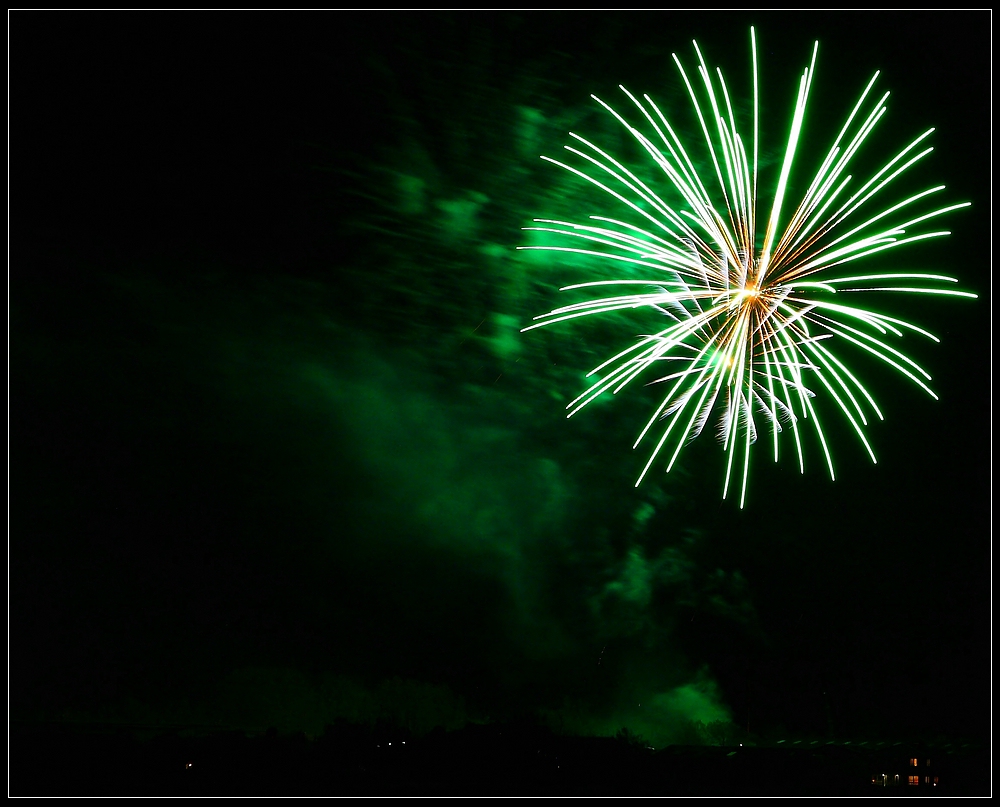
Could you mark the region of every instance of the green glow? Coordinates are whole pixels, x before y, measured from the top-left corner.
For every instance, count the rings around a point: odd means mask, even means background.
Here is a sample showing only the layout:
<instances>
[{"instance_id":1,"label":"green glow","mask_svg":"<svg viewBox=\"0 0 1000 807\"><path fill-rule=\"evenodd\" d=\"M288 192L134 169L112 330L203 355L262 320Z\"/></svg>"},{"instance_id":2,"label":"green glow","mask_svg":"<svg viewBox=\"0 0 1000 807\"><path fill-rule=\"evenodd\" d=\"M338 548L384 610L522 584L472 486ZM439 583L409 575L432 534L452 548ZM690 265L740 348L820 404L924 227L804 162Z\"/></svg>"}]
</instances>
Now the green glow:
<instances>
[{"instance_id":1,"label":"green glow","mask_svg":"<svg viewBox=\"0 0 1000 807\"><path fill-rule=\"evenodd\" d=\"M535 318L522 332L587 315L645 308L672 320L596 367L590 374L612 369L567 406L570 417L607 391L618 392L651 368L671 368L649 383L672 382L632 447L637 448L658 421L668 421L636 481L637 486L672 439L667 471L673 467L684 445L701 433L714 411L726 460L723 499L728 495L734 470L741 468L740 507L746 502L751 447L759 436L754 407L771 429L775 462L784 425L791 427L801 472L805 466L800 422L808 421L820 445L832 480L835 476L830 446L813 403L813 380L849 423L873 462L877 459L864 429L869 425L867 410L884 419L870 392L837 353L849 344L889 365L936 398L924 381L930 375L888 341L908 330L938 342L931 333L908 322L840 301L861 292L976 297L975 293L944 287L957 279L927 272L878 271L837 275L834 267L949 233L945 231L920 231L916 225L970 205L964 201L914 213L916 207L945 188L936 185L860 217L855 214L933 150L913 151L934 129L922 133L854 190L855 177L848 173L852 160L885 115L888 91L864 111L879 72L870 79L793 213L783 216L801 140L819 44L800 78L791 123L759 251L756 246L759 134L759 98L756 36L751 27L753 99L752 160L748 156L722 71L712 71L695 42L700 93L675 53L673 57L698 120L708 172L703 178L674 128L648 94L640 98L620 87L653 131L646 135L603 100L591 96L627 129L661 172L662 186L676 203L667 203L651 183L579 135L570 134L580 147L565 147L585 163L581 169L543 156L599 189L645 219L641 224L592 214L591 225L536 218L537 227L524 228L588 242L586 248L551 244L518 248L584 254L653 272L645 278L604 279L567 285L564 291L610 286L639 286L643 289L574 303ZM596 168L604 182L587 173Z\"/></svg>"}]
</instances>

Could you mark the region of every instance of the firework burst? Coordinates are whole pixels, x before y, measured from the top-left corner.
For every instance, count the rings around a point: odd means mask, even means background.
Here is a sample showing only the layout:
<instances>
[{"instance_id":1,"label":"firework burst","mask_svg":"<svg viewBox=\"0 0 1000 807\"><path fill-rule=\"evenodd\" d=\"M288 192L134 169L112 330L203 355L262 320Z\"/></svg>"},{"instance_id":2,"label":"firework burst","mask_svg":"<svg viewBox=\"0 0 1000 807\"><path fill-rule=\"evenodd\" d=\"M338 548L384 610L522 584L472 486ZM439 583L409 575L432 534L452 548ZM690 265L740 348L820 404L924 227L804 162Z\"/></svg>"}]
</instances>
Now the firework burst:
<instances>
[{"instance_id":1,"label":"firework burst","mask_svg":"<svg viewBox=\"0 0 1000 807\"><path fill-rule=\"evenodd\" d=\"M942 185L886 203L895 181L933 151L924 142L934 129L923 133L863 182L847 173L853 159L886 112L887 93L872 101L877 72L865 88L796 208L784 204L814 74L818 42L799 81L793 117L774 193L763 205L758 198L758 93L756 39L751 28L753 79L753 130L748 143L738 128L722 71L711 72L695 42L698 70L691 79L675 54L674 58L700 124L708 170L701 175L670 123L648 94L640 99L621 88L644 119L645 134L597 96L591 96L625 127L657 169L657 180L647 182L602 149L577 134L566 148L581 167L542 157L598 187L630 211L631 222L593 214L585 224L536 218L533 230L562 236L560 243L519 247L599 256L623 267L622 278L579 283L562 289L617 288L620 293L563 306L541 316L524 331L575 318L630 309L651 309L664 325L602 363L588 374L599 379L567 406L570 417L606 392L616 393L650 370L668 390L639 434L634 448L650 435L656 442L636 482L638 486L658 457L665 457L668 473L686 443L700 435L713 416L726 457L723 499L740 475L740 508L745 503L751 448L766 431L777 462L781 435L791 431L800 469L804 470L803 432L807 425L817 436L832 480L835 476L829 441L812 400L818 392L829 396L857 434L873 462L877 460L865 432L871 415L884 418L871 393L837 354L848 344L895 369L934 397L928 372L890 343L907 331L938 341L931 333L909 322L854 304L858 292L977 296L954 288L955 278L918 272L850 271L855 261L949 233L927 227L935 219L970 203L933 205ZM655 188L669 188L670 204Z\"/></svg>"}]
</instances>

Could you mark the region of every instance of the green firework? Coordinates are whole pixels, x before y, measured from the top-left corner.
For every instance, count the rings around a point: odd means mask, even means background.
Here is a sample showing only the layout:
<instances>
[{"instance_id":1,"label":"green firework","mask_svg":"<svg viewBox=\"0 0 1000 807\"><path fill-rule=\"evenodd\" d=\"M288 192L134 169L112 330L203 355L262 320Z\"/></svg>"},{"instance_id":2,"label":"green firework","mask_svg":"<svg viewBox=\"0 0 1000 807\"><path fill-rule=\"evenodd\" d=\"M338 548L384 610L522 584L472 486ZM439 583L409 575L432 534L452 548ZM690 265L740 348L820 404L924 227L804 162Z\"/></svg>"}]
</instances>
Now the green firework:
<instances>
[{"instance_id":1,"label":"green firework","mask_svg":"<svg viewBox=\"0 0 1000 807\"><path fill-rule=\"evenodd\" d=\"M791 432L801 472L804 468L803 430L808 426L817 436L832 480L835 476L828 438L812 399L818 394L828 395L856 433L873 462L877 460L865 432L871 414L884 418L872 395L839 355L848 345L878 359L934 396L927 371L891 343L908 331L939 341L917 325L851 302L864 292L977 297L950 285L958 280L941 274L854 269L852 262L949 233L928 227L935 219L970 203L934 204L942 185L900 198L892 195L898 180L933 150L924 143L934 129L925 131L863 182L847 172L855 156L885 114L888 91L873 101L878 72L869 81L797 206L785 200L815 70L818 42L800 78L792 122L773 196L758 198L759 120L756 39L752 28L753 130L748 142L738 128L722 71L711 72L696 43L697 75L690 77L674 54L704 138L706 172L700 173L667 118L647 94L640 99L621 88L641 116L643 131L595 96L591 96L624 126L651 161L658 180L648 182L596 145L571 132L575 144L566 146L578 166L543 157L604 191L629 221L593 214L585 224L538 218L530 229L559 236L557 243L519 247L596 256L622 266L622 278L578 283L561 290L612 288L618 293L564 306L538 317L524 331L575 318L630 309L650 309L658 318L657 328L590 371L599 379L567 406L570 417L607 391L616 393L641 376L668 389L639 434L634 449L648 437L655 443L637 480L637 487L659 456L671 470L685 444L700 435L713 416L726 457L724 499L734 478L740 478L740 507L745 504L751 448L766 431L777 462L781 434ZM661 183L670 191L670 204L657 189Z\"/></svg>"}]
</instances>

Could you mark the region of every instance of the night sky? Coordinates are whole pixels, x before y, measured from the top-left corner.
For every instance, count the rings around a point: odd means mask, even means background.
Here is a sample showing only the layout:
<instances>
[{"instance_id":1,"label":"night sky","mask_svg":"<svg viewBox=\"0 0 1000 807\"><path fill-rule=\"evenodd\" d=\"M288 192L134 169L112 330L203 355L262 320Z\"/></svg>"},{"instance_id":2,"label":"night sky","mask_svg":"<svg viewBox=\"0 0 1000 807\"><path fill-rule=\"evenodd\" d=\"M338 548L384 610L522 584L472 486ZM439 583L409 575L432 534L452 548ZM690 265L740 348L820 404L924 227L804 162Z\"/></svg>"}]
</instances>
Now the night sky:
<instances>
[{"instance_id":1,"label":"night sky","mask_svg":"<svg viewBox=\"0 0 1000 807\"><path fill-rule=\"evenodd\" d=\"M10 15L9 512L10 700L14 720L221 726L319 734L334 720L395 722L417 732L475 721L538 720L568 733L610 734L625 725L654 744L697 741L699 725L728 720L761 737L984 737L990 729L991 547L990 17L988 13L305 13L14 13ZM623 105L619 82L689 116L671 53L693 66L692 37L741 99L749 96L749 24L758 32L764 112L762 137L773 155L786 135L796 79L821 41L799 181L822 156L874 70L891 95L867 164L886 159L932 125L935 153L919 167L918 189L944 182L948 201L973 203L941 222L953 235L899 252L892 265L956 275L979 300L897 298L886 304L940 336L940 344L908 335L903 347L931 372L938 402L890 368L851 358L887 416L869 430L878 466L846 428L832 424L836 483L813 445L802 476L789 449L778 466L758 451L746 507L721 499L724 454L711 438L695 442L675 470L632 485L647 456L630 448L659 394L639 385L566 421L563 406L583 390L583 374L649 327L640 320L591 321L519 334L531 318L565 302L555 289L581 276L557 255L516 253L532 217L589 216L573 178L537 158L560 153L570 130L620 144L620 132L589 94Z\"/></svg>"}]
</instances>

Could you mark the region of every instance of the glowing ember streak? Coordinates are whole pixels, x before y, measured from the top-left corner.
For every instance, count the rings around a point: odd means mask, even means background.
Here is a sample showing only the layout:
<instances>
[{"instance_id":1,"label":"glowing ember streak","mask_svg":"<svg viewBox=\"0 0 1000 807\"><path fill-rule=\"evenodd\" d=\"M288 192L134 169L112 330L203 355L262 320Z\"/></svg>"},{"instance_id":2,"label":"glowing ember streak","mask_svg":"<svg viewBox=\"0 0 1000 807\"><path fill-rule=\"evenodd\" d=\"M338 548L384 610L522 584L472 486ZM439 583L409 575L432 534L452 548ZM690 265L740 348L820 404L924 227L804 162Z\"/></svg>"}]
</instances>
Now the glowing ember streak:
<instances>
[{"instance_id":1,"label":"glowing ember streak","mask_svg":"<svg viewBox=\"0 0 1000 807\"><path fill-rule=\"evenodd\" d=\"M564 147L584 163L581 169L543 156L602 190L642 218L639 224L593 215L587 224L541 219L527 229L569 237L565 244L518 247L596 256L621 263L630 272L652 270L649 276L578 283L562 290L609 286L642 288L554 309L523 331L582 316L649 307L670 323L597 366L588 375L612 369L568 406L570 417L606 391L618 392L648 369L673 368L651 382L668 384L668 391L638 436L636 448L659 420L666 424L636 483L637 487L657 457L667 450L668 473L686 443L700 434L713 412L717 413L718 435L727 456L723 499L728 493L737 455L742 458L741 509L745 503L750 451L758 436L756 414L770 429L776 462L781 432L790 427L801 471L805 469L801 427L808 420L819 440L832 480L835 474L828 442L812 401L819 386L837 404L875 463L875 455L865 434L867 411L883 418L871 394L833 350L850 343L899 371L932 395L929 374L888 342L908 330L938 341L933 335L911 323L840 300L859 291L973 297L977 295L943 286L957 280L940 274L887 272L841 275L841 265L916 242L948 235L946 231L925 231L916 227L970 203L947 204L925 212L918 205L945 188L939 185L877 209L872 201L933 149L916 150L934 129L920 135L860 186L846 169L886 111L888 92L862 113L879 73L870 80L796 209L783 220L789 178L799 144L818 50L800 77L791 128L770 210L758 220L758 93L756 42L752 28L753 128L750 153L738 128L722 71L711 72L695 42L702 101L677 56L673 55L697 115L712 169L702 178L671 124L647 94L640 100L621 87L653 131L646 135L607 104L593 96L633 136L679 197L673 207L631 170L586 139L570 132L577 145Z\"/></svg>"}]
</instances>

